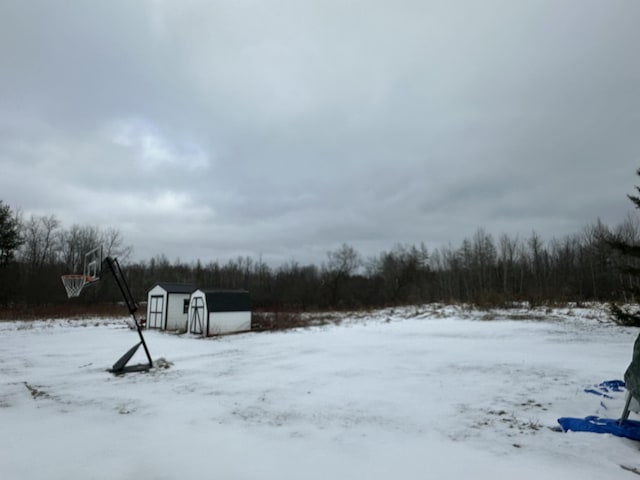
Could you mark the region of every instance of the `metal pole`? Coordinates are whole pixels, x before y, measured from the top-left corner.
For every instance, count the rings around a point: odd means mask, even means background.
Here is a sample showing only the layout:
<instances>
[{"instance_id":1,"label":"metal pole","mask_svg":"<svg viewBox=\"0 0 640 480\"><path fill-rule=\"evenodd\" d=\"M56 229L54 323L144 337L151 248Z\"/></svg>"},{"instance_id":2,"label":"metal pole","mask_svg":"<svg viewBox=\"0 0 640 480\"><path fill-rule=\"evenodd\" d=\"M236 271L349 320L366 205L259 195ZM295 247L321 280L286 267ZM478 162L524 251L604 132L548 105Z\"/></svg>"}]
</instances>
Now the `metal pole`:
<instances>
[{"instance_id":1,"label":"metal pole","mask_svg":"<svg viewBox=\"0 0 640 480\"><path fill-rule=\"evenodd\" d=\"M137 320L135 313L138 307L134 300L127 282L117 260L107 256L104 261L108 266L113 275L130 312L133 318L142 345L145 351L150 367L152 367L153 363L139 323Z\"/></svg>"},{"instance_id":2,"label":"metal pole","mask_svg":"<svg viewBox=\"0 0 640 480\"><path fill-rule=\"evenodd\" d=\"M624 422L628 419L630 412L630 405L632 398L631 392L627 392L625 404L622 415L619 421L619 425L622 426Z\"/></svg>"}]
</instances>

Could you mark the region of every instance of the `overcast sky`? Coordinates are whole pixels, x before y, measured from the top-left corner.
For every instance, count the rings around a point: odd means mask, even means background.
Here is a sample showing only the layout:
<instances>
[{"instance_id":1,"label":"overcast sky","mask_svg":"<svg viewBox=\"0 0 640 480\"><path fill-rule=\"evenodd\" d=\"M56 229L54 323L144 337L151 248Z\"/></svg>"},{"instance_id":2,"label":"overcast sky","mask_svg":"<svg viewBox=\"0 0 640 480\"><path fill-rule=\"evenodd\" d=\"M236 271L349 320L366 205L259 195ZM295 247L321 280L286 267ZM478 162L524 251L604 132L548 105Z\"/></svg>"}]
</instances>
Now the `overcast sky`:
<instances>
[{"instance_id":1,"label":"overcast sky","mask_svg":"<svg viewBox=\"0 0 640 480\"><path fill-rule=\"evenodd\" d=\"M640 11L639 0L415 0L235 0L63 1L1 0L0 5L0 199L25 215L55 215L66 228L74 224L118 228L139 260L163 253L171 260L219 260L248 255L276 265L292 260L320 263L343 242L351 245L366 257L399 244L456 245L482 227L496 238L503 232L527 238L534 230L545 239L577 233L597 219L614 226L634 209L626 197L640 181L634 172L640 165Z\"/></svg>"}]
</instances>

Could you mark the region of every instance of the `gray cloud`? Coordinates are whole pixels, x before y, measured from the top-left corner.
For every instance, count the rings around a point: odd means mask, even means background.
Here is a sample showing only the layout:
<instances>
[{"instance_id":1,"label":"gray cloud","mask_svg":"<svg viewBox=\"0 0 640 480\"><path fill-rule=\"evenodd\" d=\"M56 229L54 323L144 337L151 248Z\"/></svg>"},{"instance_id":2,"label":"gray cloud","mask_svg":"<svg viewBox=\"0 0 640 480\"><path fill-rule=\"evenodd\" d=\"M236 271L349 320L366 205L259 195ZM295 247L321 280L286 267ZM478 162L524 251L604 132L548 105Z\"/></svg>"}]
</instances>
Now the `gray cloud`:
<instances>
[{"instance_id":1,"label":"gray cloud","mask_svg":"<svg viewBox=\"0 0 640 480\"><path fill-rule=\"evenodd\" d=\"M546 238L574 233L597 218L614 225L631 209L624 195L632 190L640 149L640 68L636 53L640 34L635 24L640 8L636 0L541 2L399 1L233 1L63 2L9 2L0 4L0 199L28 214L54 214L66 223L97 224L120 229L140 259L162 253L187 260L262 255L266 261L323 261L327 251L346 241L365 254L374 254L397 243L455 244L481 227L497 236L503 232L527 235L534 229Z\"/></svg>"}]
</instances>

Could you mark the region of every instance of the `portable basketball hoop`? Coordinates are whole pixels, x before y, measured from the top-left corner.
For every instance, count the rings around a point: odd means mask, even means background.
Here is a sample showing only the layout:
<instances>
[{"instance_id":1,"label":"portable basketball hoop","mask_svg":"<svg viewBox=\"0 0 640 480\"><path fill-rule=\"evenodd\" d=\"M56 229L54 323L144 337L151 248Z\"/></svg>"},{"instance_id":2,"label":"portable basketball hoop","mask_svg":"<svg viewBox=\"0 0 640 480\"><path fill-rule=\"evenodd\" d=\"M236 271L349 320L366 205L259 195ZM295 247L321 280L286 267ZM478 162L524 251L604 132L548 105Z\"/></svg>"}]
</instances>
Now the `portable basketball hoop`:
<instances>
[{"instance_id":1,"label":"portable basketball hoop","mask_svg":"<svg viewBox=\"0 0 640 480\"><path fill-rule=\"evenodd\" d=\"M134 321L140 341L125 353L113 366L109 371L117 375L132 372L148 371L153 365L140 325L135 314L138 308L122 270L117 259L109 256L103 259L102 252L102 247L97 247L86 254L84 261L84 270L82 274L67 274L60 277L69 298L78 297L84 287L100 280L104 269L112 274L116 282ZM141 345L144 350L149 364L126 365Z\"/></svg>"}]
</instances>

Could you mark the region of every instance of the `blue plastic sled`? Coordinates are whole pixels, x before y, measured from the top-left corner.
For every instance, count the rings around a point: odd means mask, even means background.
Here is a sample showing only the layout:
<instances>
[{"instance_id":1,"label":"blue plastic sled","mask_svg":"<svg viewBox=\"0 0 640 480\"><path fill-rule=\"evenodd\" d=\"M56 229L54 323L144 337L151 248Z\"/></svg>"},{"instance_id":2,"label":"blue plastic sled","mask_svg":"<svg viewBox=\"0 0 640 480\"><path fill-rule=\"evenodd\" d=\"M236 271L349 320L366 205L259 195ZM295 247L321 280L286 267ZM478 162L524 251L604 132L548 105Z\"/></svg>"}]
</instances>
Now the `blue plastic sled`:
<instances>
[{"instance_id":1,"label":"blue plastic sled","mask_svg":"<svg viewBox=\"0 0 640 480\"><path fill-rule=\"evenodd\" d=\"M620 424L620 420L614 419L600 418L596 416L587 416L585 419L577 418L563 417L558 419L558 422L564 431L602 433L606 433L621 437L628 438L633 440L640 441L640 421L630 420L626 420Z\"/></svg>"}]
</instances>

